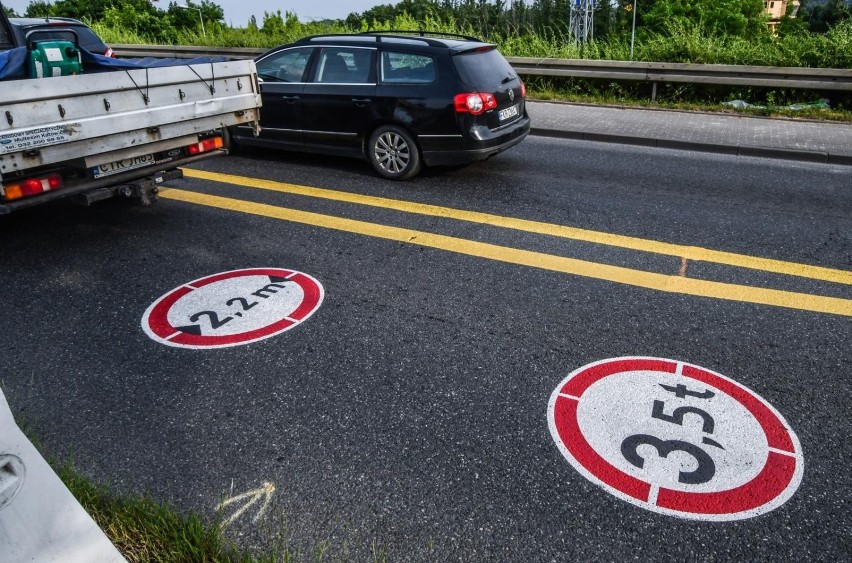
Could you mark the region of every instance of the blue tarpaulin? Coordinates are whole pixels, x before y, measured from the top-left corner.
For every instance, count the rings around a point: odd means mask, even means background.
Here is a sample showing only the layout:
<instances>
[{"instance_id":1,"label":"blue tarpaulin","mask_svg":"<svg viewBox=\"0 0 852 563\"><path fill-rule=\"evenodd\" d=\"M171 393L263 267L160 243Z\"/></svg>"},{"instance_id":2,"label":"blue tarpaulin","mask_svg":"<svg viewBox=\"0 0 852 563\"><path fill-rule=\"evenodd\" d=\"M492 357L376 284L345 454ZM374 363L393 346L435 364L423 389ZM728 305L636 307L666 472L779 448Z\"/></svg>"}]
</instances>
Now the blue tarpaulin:
<instances>
[{"instance_id":1,"label":"blue tarpaulin","mask_svg":"<svg viewBox=\"0 0 852 563\"><path fill-rule=\"evenodd\" d=\"M206 64L227 61L228 57L199 57L191 59L165 58L118 59L92 53L82 48L81 53L84 74L98 73L119 70L125 70L179 66L194 64ZM25 47L17 48L0 52L0 80L10 80L28 78L27 58L27 51Z\"/></svg>"},{"instance_id":2,"label":"blue tarpaulin","mask_svg":"<svg viewBox=\"0 0 852 563\"><path fill-rule=\"evenodd\" d=\"M210 57L199 57L190 59L172 58L156 58L150 57L138 59L121 59L108 57L92 53L84 49L81 49L84 72L101 72L119 69L137 69L152 68L198 64L207 64L217 62L223 62L229 60L227 57L220 56Z\"/></svg>"},{"instance_id":3,"label":"blue tarpaulin","mask_svg":"<svg viewBox=\"0 0 852 563\"><path fill-rule=\"evenodd\" d=\"M25 47L20 47L0 52L0 80L27 78L27 51Z\"/></svg>"}]
</instances>

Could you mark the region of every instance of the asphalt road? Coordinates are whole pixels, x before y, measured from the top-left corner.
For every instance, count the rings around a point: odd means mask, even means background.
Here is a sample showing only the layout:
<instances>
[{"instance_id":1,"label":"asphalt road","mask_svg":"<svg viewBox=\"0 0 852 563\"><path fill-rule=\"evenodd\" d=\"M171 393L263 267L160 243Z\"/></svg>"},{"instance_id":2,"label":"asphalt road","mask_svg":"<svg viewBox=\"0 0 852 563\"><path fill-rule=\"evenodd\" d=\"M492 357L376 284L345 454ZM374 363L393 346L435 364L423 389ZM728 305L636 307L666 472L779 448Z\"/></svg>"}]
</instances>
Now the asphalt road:
<instances>
[{"instance_id":1,"label":"asphalt road","mask_svg":"<svg viewBox=\"0 0 852 563\"><path fill-rule=\"evenodd\" d=\"M61 205L14 214L0 222L1 331L5 342L0 384L17 415L34 426L49 454L72 455L80 469L122 492L142 492L213 518L219 508L228 535L245 547L269 547L271 533L309 560L322 551L332 560L447 561L650 560L845 560L852 551L852 442L852 285L852 172L844 167L533 138L492 160L455 171L437 170L403 184L378 179L365 163L257 150L202 163L148 209L108 203L87 209ZM580 474L560 451L548 423L550 395L570 373L592 362L626 356L669 358L717 371L760 396L784 418L800 442L801 483L786 502L761 515L723 522L678 518L626 502ZM188 350L152 340L141 328L143 314L158 298L193 280L221 272L259 266L304 272L322 283L325 299L313 315L286 332L242 346ZM723 251L717 261L689 259L696 248ZM664 277L698 280L694 285L652 286ZM260 180L320 188L311 192ZM663 275L640 288L647 272ZM397 201L434 205L412 208Z\"/></svg>"}]
</instances>

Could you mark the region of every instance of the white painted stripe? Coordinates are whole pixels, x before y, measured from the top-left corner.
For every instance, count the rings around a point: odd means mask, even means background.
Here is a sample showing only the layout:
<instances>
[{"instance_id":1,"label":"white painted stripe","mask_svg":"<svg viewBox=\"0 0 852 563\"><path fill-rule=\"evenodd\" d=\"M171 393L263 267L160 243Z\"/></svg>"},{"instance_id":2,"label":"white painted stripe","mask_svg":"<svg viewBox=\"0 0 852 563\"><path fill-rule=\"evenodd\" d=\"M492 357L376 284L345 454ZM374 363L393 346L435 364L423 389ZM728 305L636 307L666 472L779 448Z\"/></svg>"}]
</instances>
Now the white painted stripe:
<instances>
[{"instance_id":1,"label":"white painted stripe","mask_svg":"<svg viewBox=\"0 0 852 563\"><path fill-rule=\"evenodd\" d=\"M649 492L648 503L652 505L656 505L659 491L660 487L652 484Z\"/></svg>"},{"instance_id":2,"label":"white painted stripe","mask_svg":"<svg viewBox=\"0 0 852 563\"><path fill-rule=\"evenodd\" d=\"M559 396L576 401L580 401L579 397L574 396L562 393L560 393Z\"/></svg>"},{"instance_id":3,"label":"white painted stripe","mask_svg":"<svg viewBox=\"0 0 852 563\"><path fill-rule=\"evenodd\" d=\"M790 457L797 458L799 458L798 457L796 453L769 447L769 451Z\"/></svg>"}]
</instances>

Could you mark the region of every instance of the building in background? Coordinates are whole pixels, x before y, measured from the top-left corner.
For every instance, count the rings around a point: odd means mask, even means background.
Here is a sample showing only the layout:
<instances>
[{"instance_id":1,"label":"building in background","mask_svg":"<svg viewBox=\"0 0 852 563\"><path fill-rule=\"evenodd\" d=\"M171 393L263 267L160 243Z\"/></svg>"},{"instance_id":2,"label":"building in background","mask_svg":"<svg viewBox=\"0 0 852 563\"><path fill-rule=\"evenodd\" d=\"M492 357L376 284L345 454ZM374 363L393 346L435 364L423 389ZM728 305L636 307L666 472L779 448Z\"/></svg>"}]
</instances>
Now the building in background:
<instances>
[{"instance_id":1,"label":"building in background","mask_svg":"<svg viewBox=\"0 0 852 563\"><path fill-rule=\"evenodd\" d=\"M796 17L800 4L799 0L792 0L792 2L788 0L765 0L765 9L770 18L769 23L770 29L774 35L776 32L776 27L780 24L781 18L785 16L787 12L788 6L792 5L793 8L789 16L794 18Z\"/></svg>"}]
</instances>

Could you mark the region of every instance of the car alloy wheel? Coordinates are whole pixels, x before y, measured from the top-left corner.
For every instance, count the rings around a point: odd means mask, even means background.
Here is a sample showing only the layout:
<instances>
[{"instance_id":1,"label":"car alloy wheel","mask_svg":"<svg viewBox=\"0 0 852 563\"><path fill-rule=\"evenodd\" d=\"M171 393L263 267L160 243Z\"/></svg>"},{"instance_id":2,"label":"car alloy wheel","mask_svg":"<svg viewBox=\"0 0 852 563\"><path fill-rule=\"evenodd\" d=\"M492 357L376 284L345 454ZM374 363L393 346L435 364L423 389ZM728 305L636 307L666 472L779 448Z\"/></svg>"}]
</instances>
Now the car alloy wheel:
<instances>
[{"instance_id":1,"label":"car alloy wheel","mask_svg":"<svg viewBox=\"0 0 852 563\"><path fill-rule=\"evenodd\" d=\"M403 180L411 178L419 172L421 165L419 150L410 135L402 129L393 125L379 127L371 136L369 146L369 159L378 173L386 178L396 180Z\"/></svg>"}]
</instances>

